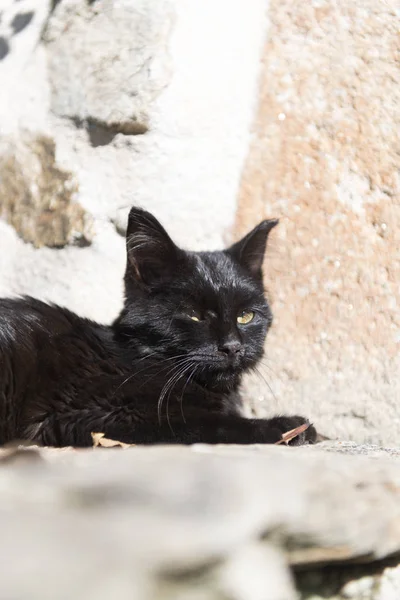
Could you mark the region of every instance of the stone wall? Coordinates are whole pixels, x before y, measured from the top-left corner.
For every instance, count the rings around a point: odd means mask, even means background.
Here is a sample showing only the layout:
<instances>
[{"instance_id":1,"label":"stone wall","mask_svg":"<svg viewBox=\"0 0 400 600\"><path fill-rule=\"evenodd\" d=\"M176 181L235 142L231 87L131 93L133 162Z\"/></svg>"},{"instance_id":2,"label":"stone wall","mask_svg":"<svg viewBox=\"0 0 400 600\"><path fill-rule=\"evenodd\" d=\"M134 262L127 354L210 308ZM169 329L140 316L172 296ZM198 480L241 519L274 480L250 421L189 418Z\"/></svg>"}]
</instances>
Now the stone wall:
<instances>
[{"instance_id":1,"label":"stone wall","mask_svg":"<svg viewBox=\"0 0 400 600\"><path fill-rule=\"evenodd\" d=\"M248 148L252 117L256 103L259 58L265 38L267 18L265 0L253 0L251 4L226 0L206 4L191 0L119 0L65 0L54 2L46 0L7 0L1 4L0 35L0 213L4 220L0 222L0 294L27 293L56 301L92 318L109 321L118 313L122 297L121 278L125 266L124 231L128 209L133 203L155 211L178 242L193 248L222 245L224 233L233 225L241 171Z\"/></svg>"},{"instance_id":2,"label":"stone wall","mask_svg":"<svg viewBox=\"0 0 400 600\"><path fill-rule=\"evenodd\" d=\"M275 327L269 339L264 371L277 398L273 398L263 381L255 380L249 386L249 395L257 412L300 411L309 414L327 435L398 444L400 432L400 310L400 190L399 167L400 129L399 12L396 0L351 2L344 0L293 3L289 0L272 0L269 11L271 22L268 39L263 52L259 103L253 126L254 136L243 173L236 224L237 236L265 216L281 217L280 227L276 229L266 268L275 315Z\"/></svg>"}]
</instances>

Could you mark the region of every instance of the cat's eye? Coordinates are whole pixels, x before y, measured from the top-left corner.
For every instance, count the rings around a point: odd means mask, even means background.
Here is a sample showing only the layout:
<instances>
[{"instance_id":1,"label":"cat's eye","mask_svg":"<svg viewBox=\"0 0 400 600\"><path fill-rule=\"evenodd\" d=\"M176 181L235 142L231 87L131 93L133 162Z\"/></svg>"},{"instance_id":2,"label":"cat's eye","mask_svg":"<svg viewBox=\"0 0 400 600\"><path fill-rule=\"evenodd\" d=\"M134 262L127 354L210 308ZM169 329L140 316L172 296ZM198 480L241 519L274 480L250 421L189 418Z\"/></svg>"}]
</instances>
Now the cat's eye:
<instances>
[{"instance_id":1,"label":"cat's eye","mask_svg":"<svg viewBox=\"0 0 400 600\"><path fill-rule=\"evenodd\" d=\"M198 312L200 311L192 310L188 312L188 315L190 319L196 322L198 322L202 320L201 314Z\"/></svg>"},{"instance_id":2,"label":"cat's eye","mask_svg":"<svg viewBox=\"0 0 400 600\"><path fill-rule=\"evenodd\" d=\"M256 314L252 311L243 311L243 312L239 314L237 318L237 322L242 325L246 325L252 321L255 315Z\"/></svg>"}]
</instances>

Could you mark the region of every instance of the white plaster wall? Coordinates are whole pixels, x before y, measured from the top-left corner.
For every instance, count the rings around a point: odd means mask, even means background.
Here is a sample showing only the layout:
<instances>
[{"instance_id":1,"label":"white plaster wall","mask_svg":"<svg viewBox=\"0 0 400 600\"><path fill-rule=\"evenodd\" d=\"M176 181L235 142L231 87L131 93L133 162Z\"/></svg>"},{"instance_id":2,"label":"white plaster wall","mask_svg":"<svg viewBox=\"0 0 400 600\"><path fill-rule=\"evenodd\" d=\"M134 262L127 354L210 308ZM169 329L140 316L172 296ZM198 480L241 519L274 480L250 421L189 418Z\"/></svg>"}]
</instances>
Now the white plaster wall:
<instances>
[{"instance_id":1,"label":"white plaster wall","mask_svg":"<svg viewBox=\"0 0 400 600\"><path fill-rule=\"evenodd\" d=\"M170 85L160 97L154 108L152 119L154 134L145 152L139 154L139 166L145 159L148 168L144 170L134 193L139 203L158 212L182 243L200 248L222 245L222 235L231 224L236 207L236 198L242 166L248 149L250 131L255 107L259 60L266 31L266 0L219 0L215 1L181 0L170 47L173 63L173 77Z\"/></svg>"},{"instance_id":2,"label":"white plaster wall","mask_svg":"<svg viewBox=\"0 0 400 600\"><path fill-rule=\"evenodd\" d=\"M150 130L143 136L129 136L129 147L125 136L119 134L111 147L88 148L84 137L68 136L65 125L58 123L58 155L65 167L78 172L82 194L81 202L90 210L100 215L109 214L110 207L117 209L137 204L156 212L179 242L194 248L222 245L224 233L231 225L236 206L236 198L242 166L249 146L250 130L255 107L260 56L266 32L266 0L252 0L251 4L243 0L224 0L200 2L196 0L177 0L175 4L176 14L168 51L172 61L172 77L170 83L151 107Z\"/></svg>"},{"instance_id":3,"label":"white plaster wall","mask_svg":"<svg viewBox=\"0 0 400 600\"><path fill-rule=\"evenodd\" d=\"M149 109L149 130L145 135L129 136L119 134L106 146L91 147L85 130L77 129L71 121L57 117L47 110L49 92L45 74L45 51L40 43L33 55L27 41L26 50L31 54L24 67L26 75L7 85L7 102L1 103L0 124L6 132L18 130L19 126L52 135L56 142L58 164L74 174L79 185L78 200L95 217L96 237L91 248L42 249L36 250L20 241L9 226L0 222L0 294L28 293L66 305L82 314L101 320L110 320L118 312L122 299L121 280L125 264L124 241L109 220L116 218L123 222L131 205L136 204L154 212L163 222L175 239L184 246L194 249L220 247L233 221L240 175L250 139L250 130L256 103L259 60L267 29L266 0L223 0L199 2L195 0L177 0L170 3L174 11L174 22L166 51L170 54L171 70L170 82ZM21 88L26 97L27 103L21 102ZM18 51L18 66L22 62Z\"/></svg>"}]
</instances>

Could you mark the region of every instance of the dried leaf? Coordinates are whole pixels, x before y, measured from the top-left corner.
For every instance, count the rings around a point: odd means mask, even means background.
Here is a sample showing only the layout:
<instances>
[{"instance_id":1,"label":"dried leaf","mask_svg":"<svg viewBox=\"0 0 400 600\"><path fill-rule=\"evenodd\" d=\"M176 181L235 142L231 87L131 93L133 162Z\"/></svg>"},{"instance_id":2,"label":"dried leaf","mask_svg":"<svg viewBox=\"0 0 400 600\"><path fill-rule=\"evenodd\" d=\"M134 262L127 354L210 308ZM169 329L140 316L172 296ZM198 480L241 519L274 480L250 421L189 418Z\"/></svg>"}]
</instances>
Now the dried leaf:
<instances>
[{"instance_id":1,"label":"dried leaf","mask_svg":"<svg viewBox=\"0 0 400 600\"><path fill-rule=\"evenodd\" d=\"M275 443L275 445L278 445L283 443L287 444L293 439L305 431L309 428L309 424L304 423L306 424L300 425L300 426L289 431L282 435L282 439Z\"/></svg>"},{"instance_id":2,"label":"dried leaf","mask_svg":"<svg viewBox=\"0 0 400 600\"><path fill-rule=\"evenodd\" d=\"M135 444L129 444L122 442L106 438L104 433L92 433L91 434L93 442L93 447L116 447L127 448L135 446Z\"/></svg>"}]
</instances>

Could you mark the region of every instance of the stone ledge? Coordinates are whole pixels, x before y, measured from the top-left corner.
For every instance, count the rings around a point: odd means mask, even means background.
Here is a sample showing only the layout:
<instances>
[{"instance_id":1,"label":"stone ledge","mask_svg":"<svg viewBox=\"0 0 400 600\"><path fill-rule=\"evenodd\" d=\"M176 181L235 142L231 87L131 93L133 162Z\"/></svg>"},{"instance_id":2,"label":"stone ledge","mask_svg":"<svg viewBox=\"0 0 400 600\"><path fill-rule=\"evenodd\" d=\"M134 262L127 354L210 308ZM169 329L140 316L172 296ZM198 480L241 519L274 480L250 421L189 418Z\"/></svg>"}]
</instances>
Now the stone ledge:
<instances>
[{"instance_id":1,"label":"stone ledge","mask_svg":"<svg viewBox=\"0 0 400 600\"><path fill-rule=\"evenodd\" d=\"M3 536L8 542L2 548L0 559L5 566L0 584L0 597L26 597L28 586L30 599L86 598L107 599L118 594L141 599L291 600L298 596L291 578L290 567L312 570L317 566L381 560L400 551L400 486L399 451L327 442L316 447L292 448L253 446L136 447L126 450L35 450L3 451L0 472L0 519ZM25 578L17 576L27 568L29 573Z\"/></svg>"}]
</instances>

